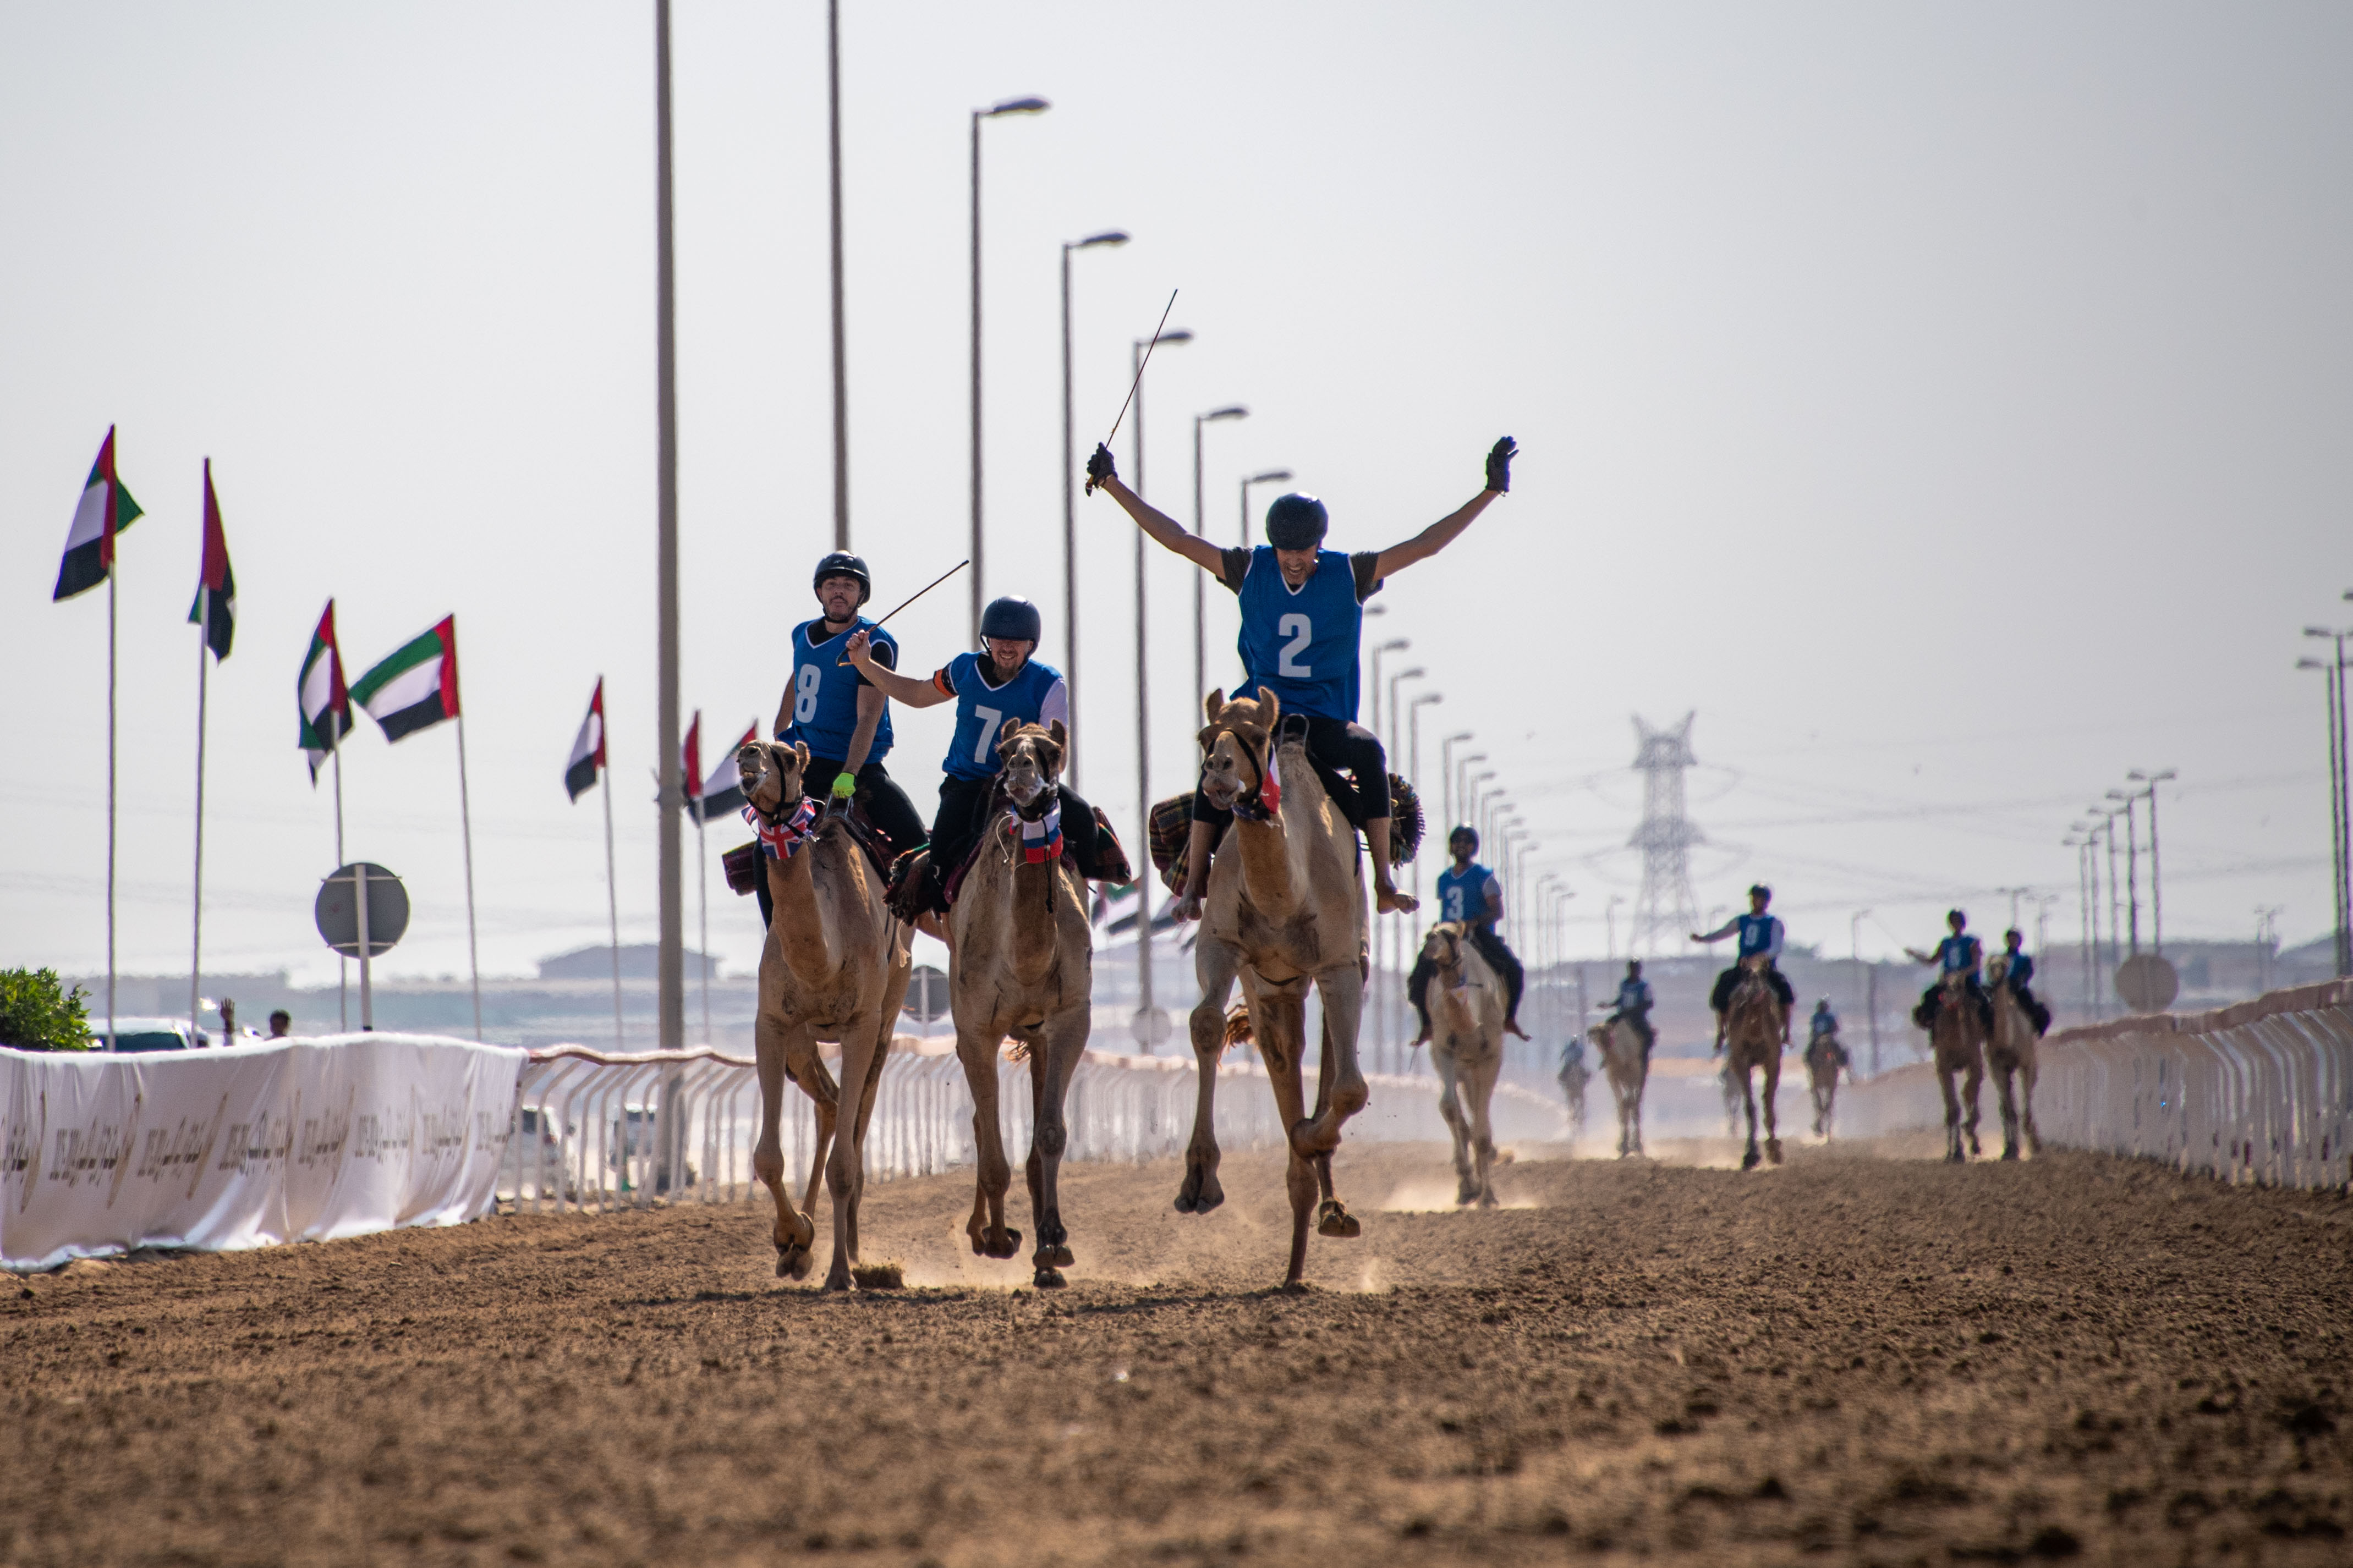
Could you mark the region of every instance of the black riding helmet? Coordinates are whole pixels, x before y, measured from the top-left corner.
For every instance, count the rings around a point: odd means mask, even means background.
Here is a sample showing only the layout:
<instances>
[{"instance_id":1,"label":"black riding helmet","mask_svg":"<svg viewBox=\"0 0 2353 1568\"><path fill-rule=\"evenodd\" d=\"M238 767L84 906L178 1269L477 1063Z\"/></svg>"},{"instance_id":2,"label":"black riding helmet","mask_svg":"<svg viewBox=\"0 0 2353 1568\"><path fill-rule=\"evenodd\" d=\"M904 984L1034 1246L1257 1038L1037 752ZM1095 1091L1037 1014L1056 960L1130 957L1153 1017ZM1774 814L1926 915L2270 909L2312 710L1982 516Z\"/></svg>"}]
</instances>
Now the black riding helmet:
<instances>
[{"instance_id":1,"label":"black riding helmet","mask_svg":"<svg viewBox=\"0 0 2353 1568\"><path fill-rule=\"evenodd\" d=\"M826 554L817 565L812 580L813 591L820 587L826 578L835 576L851 577L860 584L860 606L871 597L871 579L867 565L861 557L848 552L836 551Z\"/></svg>"},{"instance_id":2,"label":"black riding helmet","mask_svg":"<svg viewBox=\"0 0 2353 1568\"><path fill-rule=\"evenodd\" d=\"M983 611L979 629L981 637L1029 641L1034 645L1042 639L1042 621L1039 611L1030 601L1016 596L1004 596L991 601Z\"/></svg>"},{"instance_id":3,"label":"black riding helmet","mask_svg":"<svg viewBox=\"0 0 2353 1568\"><path fill-rule=\"evenodd\" d=\"M1314 497L1295 492L1278 497L1269 507L1264 524L1269 543L1279 550L1304 550L1315 548L1323 542L1328 529L1328 512L1323 502Z\"/></svg>"}]
</instances>

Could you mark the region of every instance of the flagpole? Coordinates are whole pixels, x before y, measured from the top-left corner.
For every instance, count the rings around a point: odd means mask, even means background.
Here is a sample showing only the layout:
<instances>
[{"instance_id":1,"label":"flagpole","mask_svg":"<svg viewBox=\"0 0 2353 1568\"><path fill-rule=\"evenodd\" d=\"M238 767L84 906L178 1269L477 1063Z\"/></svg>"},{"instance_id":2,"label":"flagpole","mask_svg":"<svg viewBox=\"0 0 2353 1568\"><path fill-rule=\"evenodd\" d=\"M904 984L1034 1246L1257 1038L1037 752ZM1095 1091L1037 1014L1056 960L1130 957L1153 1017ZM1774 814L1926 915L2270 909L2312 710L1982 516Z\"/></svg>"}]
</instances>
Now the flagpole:
<instances>
[{"instance_id":1,"label":"flagpole","mask_svg":"<svg viewBox=\"0 0 2353 1568\"><path fill-rule=\"evenodd\" d=\"M339 868L345 864L340 760L340 735L336 734L332 752L336 858ZM348 961L339 952L339 1031L349 1032L348 986ZM326 716L331 732L337 716L331 708Z\"/></svg>"},{"instance_id":2,"label":"flagpole","mask_svg":"<svg viewBox=\"0 0 2353 1568\"><path fill-rule=\"evenodd\" d=\"M607 760L602 783L606 843L607 860L608 911L617 1052L625 1050L621 966L617 937L617 900L612 816L612 788L609 760L609 712L600 717L599 750L607 752ZM602 690L601 675L597 689Z\"/></svg>"},{"instance_id":3,"label":"flagpole","mask_svg":"<svg viewBox=\"0 0 2353 1568\"><path fill-rule=\"evenodd\" d=\"M708 942L708 858L703 816L699 797L695 806L698 837L700 924L699 946L701 967L704 1045L709 1047L712 1038L709 986L711 963ZM690 786L699 794L702 781L690 781Z\"/></svg>"},{"instance_id":4,"label":"flagpole","mask_svg":"<svg viewBox=\"0 0 2353 1568\"><path fill-rule=\"evenodd\" d=\"M466 881L470 961L475 1031L478 1041L482 1039L473 870L470 844L470 816L467 775L463 720L461 711L455 719L461 801L461 828Z\"/></svg>"},{"instance_id":5,"label":"flagpole","mask_svg":"<svg viewBox=\"0 0 2353 1568\"><path fill-rule=\"evenodd\" d=\"M202 879L205 779L208 677L206 662L209 633L209 589L199 580L199 637L198 641L199 698L195 785L195 808L190 1014L192 1042L200 1029ZM230 1043L224 1032L223 1044Z\"/></svg>"},{"instance_id":6,"label":"flagpole","mask_svg":"<svg viewBox=\"0 0 2353 1568\"><path fill-rule=\"evenodd\" d=\"M116 618L118 563L114 558L110 535L107 564L109 622L108 696L108 824L107 845L107 987L108 1049L112 1050L117 1043L116 1035L116 683L117 658ZM111 511L114 501L111 482L105 503Z\"/></svg>"}]
</instances>

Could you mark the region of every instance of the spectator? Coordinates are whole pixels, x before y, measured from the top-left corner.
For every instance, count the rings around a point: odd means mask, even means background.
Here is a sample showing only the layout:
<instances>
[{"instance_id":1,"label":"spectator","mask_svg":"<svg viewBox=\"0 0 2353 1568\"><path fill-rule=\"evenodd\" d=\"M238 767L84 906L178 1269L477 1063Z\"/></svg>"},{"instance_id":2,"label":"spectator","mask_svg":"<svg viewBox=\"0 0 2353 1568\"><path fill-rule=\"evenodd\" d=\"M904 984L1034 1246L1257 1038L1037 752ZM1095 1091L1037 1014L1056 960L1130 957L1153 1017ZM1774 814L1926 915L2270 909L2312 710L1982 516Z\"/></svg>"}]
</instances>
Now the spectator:
<instances>
[{"instance_id":1,"label":"spectator","mask_svg":"<svg viewBox=\"0 0 2353 1568\"><path fill-rule=\"evenodd\" d=\"M272 1011L269 1019L269 1037L274 1039L290 1037L290 1015L285 1008Z\"/></svg>"}]
</instances>

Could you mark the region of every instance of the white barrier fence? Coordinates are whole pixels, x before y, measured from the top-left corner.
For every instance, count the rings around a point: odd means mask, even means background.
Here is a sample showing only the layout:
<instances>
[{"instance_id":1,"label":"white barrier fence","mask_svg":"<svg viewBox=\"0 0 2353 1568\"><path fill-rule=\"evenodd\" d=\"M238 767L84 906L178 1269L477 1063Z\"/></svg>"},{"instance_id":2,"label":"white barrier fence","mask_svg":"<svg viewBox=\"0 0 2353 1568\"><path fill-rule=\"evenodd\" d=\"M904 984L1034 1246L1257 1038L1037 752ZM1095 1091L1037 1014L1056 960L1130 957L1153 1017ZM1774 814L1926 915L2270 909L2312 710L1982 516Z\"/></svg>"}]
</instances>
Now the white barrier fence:
<instances>
[{"instance_id":1,"label":"white barrier fence","mask_svg":"<svg viewBox=\"0 0 2353 1568\"><path fill-rule=\"evenodd\" d=\"M2054 1034L2042 1042L2034 1113L2044 1142L2158 1159L2184 1171L2298 1188L2353 1185L2353 981L2340 980L2279 992L2212 1013L2138 1016ZM1942 1094L1930 1066L1919 1063L1856 1085L1841 1098L1841 1130L1857 1136L1943 1127ZM1994 1146L2000 1139L1997 1096L1989 1081L1982 1090L1982 1138Z\"/></svg>"},{"instance_id":2,"label":"white barrier fence","mask_svg":"<svg viewBox=\"0 0 2353 1568\"><path fill-rule=\"evenodd\" d=\"M758 1084L753 1061L708 1050L622 1056L565 1046L534 1053L519 1086L515 1127L499 1178L499 1195L527 1211L600 1212L666 1198L711 1204L765 1196L752 1176L750 1153L759 1128ZM1179 1154L1190 1137L1199 1080L1193 1058L1134 1058L1089 1050L1073 1074L1065 1105L1068 1160L1134 1162ZM867 1175L879 1180L927 1175L974 1163L973 1102L961 1064L946 1042L900 1037L885 1062L865 1148ZM1446 1140L1435 1079L1370 1074L1371 1104L1347 1125L1350 1140ZM1255 1063L1221 1064L1215 1117L1219 1142L1227 1151L1279 1146L1282 1137L1267 1073ZM1567 1131L1564 1104L1520 1086L1504 1083L1494 1093L1493 1117L1497 1142L1561 1138ZM1028 1064L999 1061L999 1097L1007 1149L1018 1166L1029 1146L1032 1122ZM797 1200L814 1152L815 1115L806 1094L787 1083L782 1139L786 1166ZM665 1089L676 1097L688 1174L683 1192L659 1194L655 1131Z\"/></svg>"}]
</instances>

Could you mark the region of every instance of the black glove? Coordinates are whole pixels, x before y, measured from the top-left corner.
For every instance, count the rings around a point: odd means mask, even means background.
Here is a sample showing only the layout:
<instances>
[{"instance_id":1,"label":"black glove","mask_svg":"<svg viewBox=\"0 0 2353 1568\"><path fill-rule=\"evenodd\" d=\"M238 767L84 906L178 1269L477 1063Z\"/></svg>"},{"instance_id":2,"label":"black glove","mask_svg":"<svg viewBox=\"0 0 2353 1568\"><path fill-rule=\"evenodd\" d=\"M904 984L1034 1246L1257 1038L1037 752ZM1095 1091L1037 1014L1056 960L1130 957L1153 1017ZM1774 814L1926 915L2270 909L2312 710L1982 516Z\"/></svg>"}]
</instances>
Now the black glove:
<instances>
[{"instance_id":1,"label":"black glove","mask_svg":"<svg viewBox=\"0 0 2353 1568\"><path fill-rule=\"evenodd\" d=\"M1517 453L1516 443L1508 436L1498 439L1486 457L1486 489L1498 493L1508 493L1510 487L1509 463Z\"/></svg>"},{"instance_id":2,"label":"black glove","mask_svg":"<svg viewBox=\"0 0 2353 1568\"><path fill-rule=\"evenodd\" d=\"M1098 485L1110 479L1116 477L1116 468L1113 458L1107 446L1099 443L1086 461L1087 482L1084 490L1091 495Z\"/></svg>"}]
</instances>

